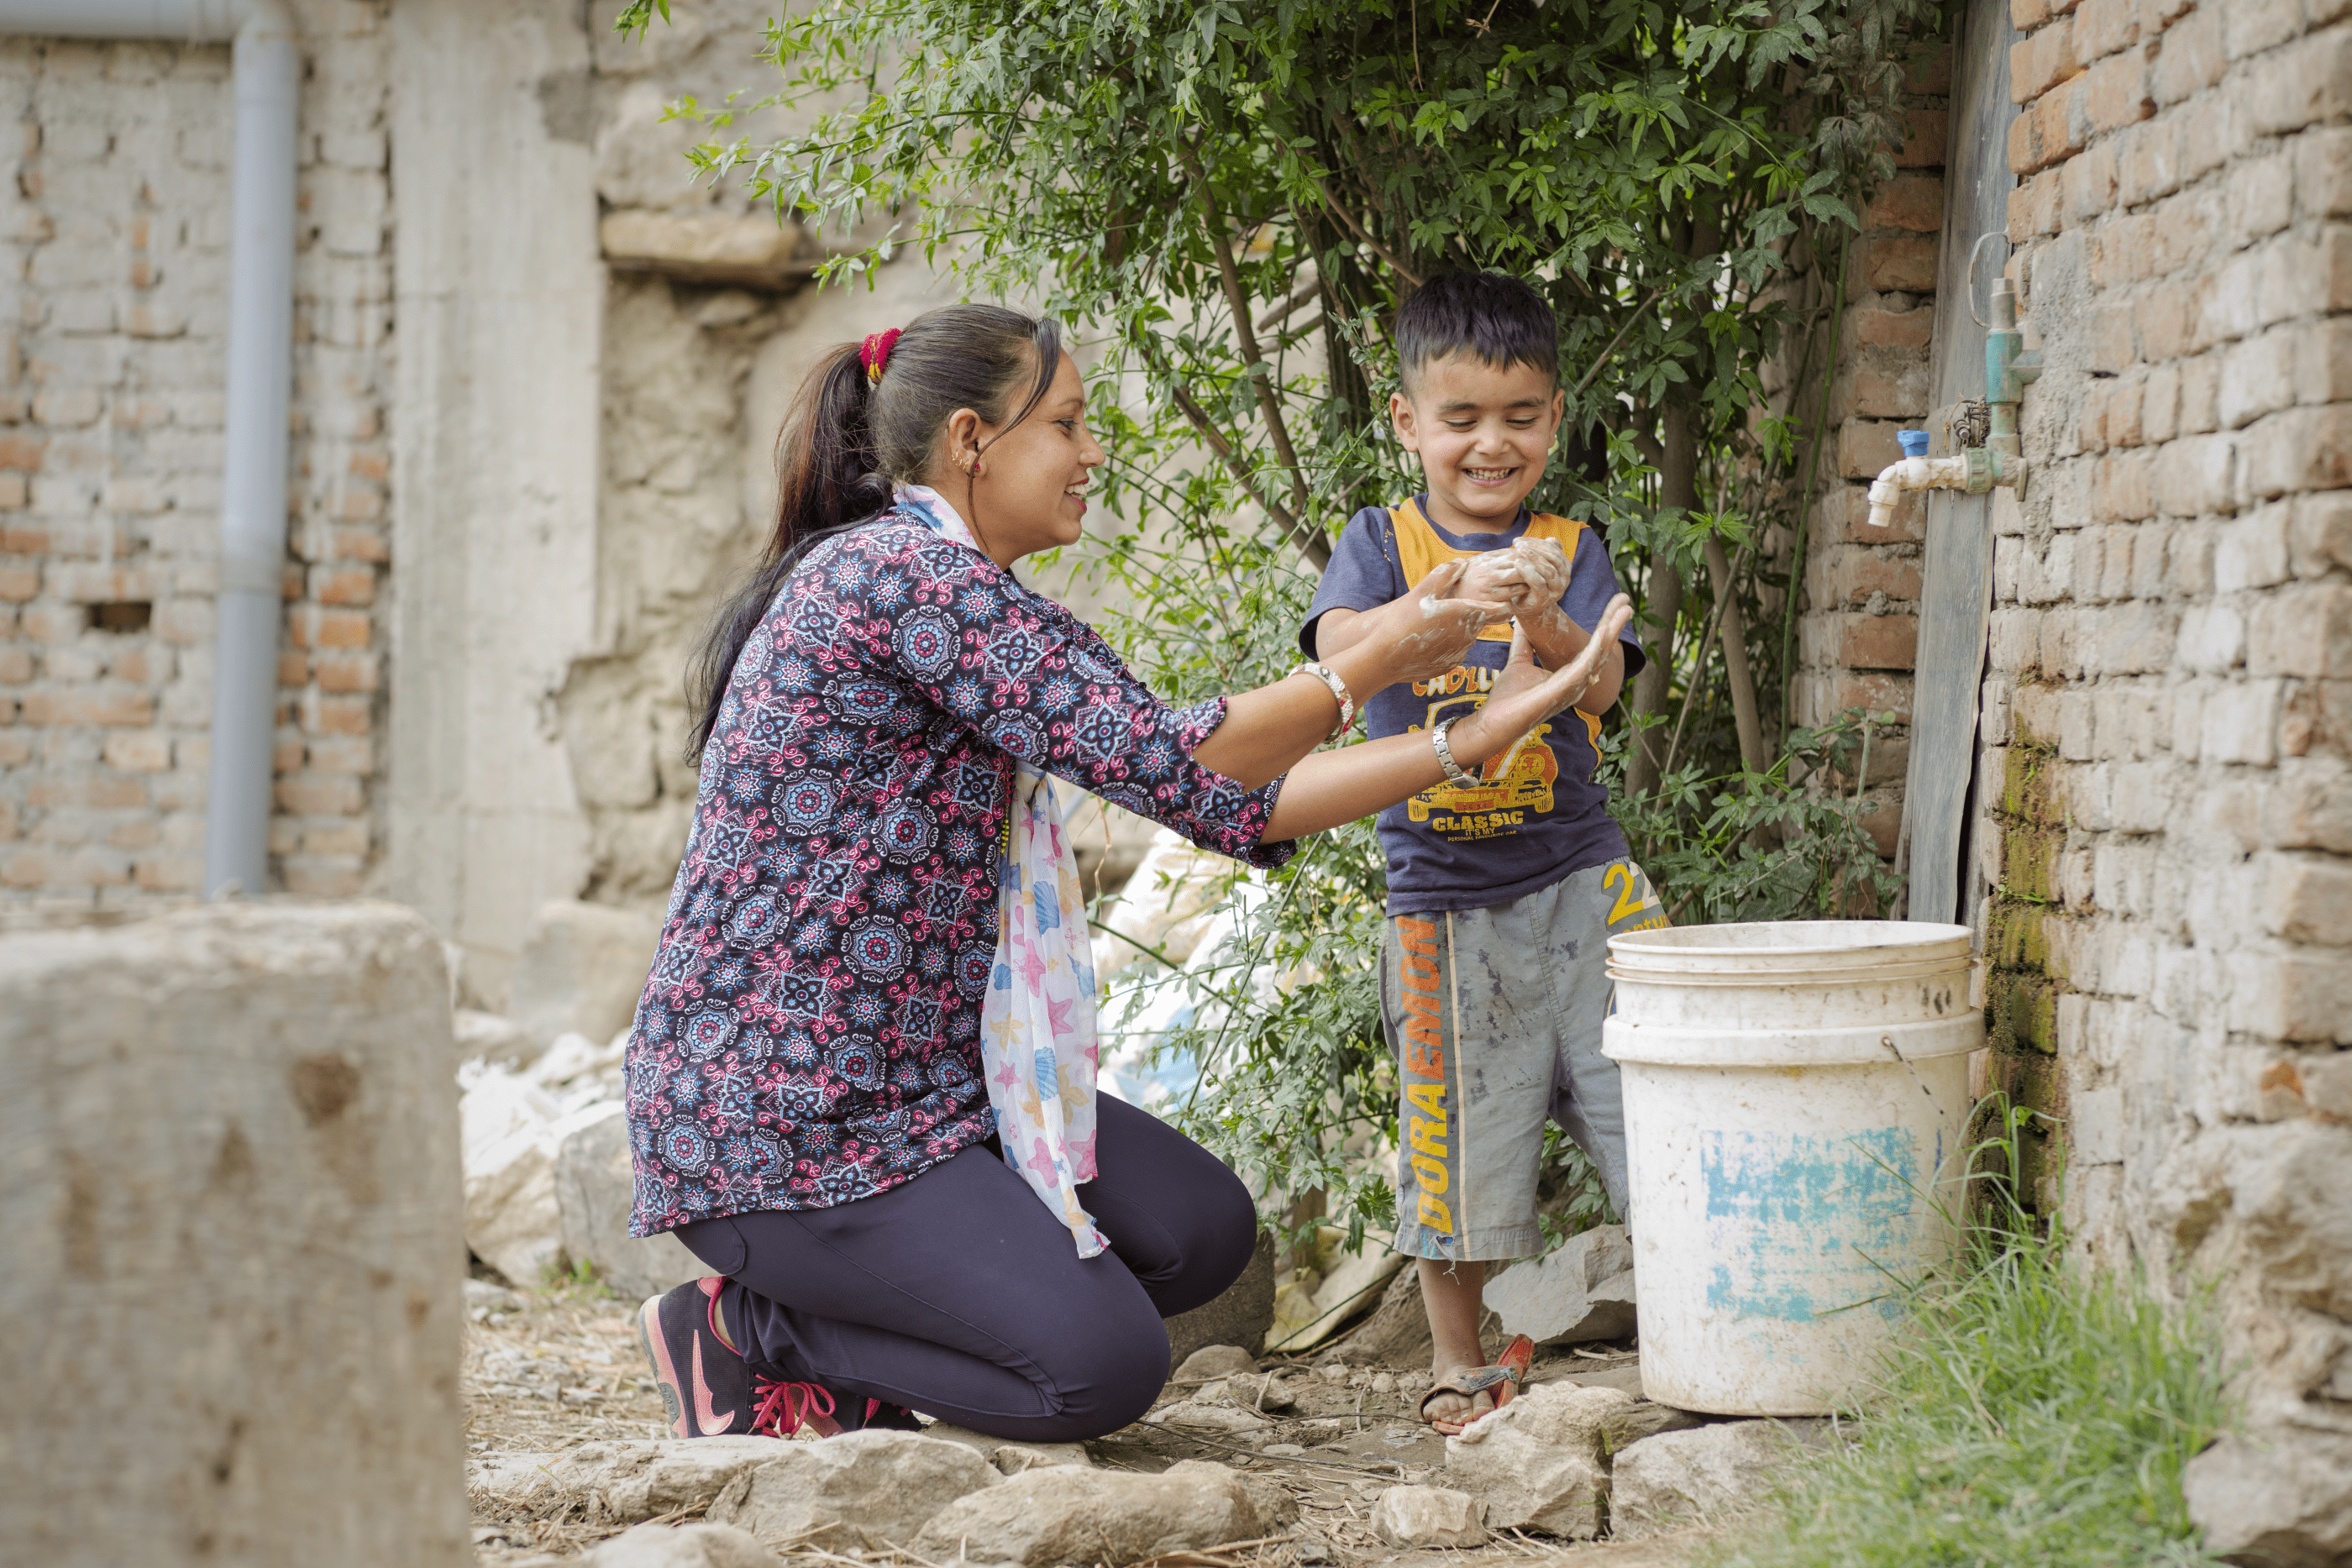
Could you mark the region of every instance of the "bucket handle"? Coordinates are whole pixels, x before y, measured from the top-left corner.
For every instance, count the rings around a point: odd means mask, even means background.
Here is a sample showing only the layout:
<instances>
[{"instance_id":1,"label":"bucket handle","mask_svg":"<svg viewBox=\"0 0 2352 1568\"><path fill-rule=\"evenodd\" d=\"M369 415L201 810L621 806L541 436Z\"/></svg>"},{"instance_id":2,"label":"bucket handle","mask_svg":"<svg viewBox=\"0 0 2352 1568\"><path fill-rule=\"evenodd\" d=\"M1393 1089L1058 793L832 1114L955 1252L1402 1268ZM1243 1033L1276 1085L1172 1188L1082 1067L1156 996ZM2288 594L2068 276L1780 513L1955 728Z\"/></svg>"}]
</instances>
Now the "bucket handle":
<instances>
[{"instance_id":1,"label":"bucket handle","mask_svg":"<svg viewBox=\"0 0 2352 1568\"><path fill-rule=\"evenodd\" d=\"M1948 1113L1900 1051L1891 1034L1882 1035L1880 1042L1906 1070L1930 1102L1939 1117L1948 1121Z\"/></svg>"}]
</instances>

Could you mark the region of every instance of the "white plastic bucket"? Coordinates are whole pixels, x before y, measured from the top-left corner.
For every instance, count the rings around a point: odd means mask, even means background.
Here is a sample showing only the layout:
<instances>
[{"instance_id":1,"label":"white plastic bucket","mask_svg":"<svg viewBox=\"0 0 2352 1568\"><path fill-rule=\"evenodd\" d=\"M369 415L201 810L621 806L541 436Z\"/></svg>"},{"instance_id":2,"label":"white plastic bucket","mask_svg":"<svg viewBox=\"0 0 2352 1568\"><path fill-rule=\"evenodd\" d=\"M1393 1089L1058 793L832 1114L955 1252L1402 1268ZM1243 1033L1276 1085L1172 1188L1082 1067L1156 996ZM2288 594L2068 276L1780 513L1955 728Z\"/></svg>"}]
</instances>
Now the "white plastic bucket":
<instances>
[{"instance_id":1,"label":"white plastic bucket","mask_svg":"<svg viewBox=\"0 0 2352 1568\"><path fill-rule=\"evenodd\" d=\"M1968 1100L1967 1056L1983 1042L1982 1014L1970 1004L1970 936L1965 925L1823 920L1682 927L1619 935L1608 943L1617 1008L1604 1027L1604 1051L1621 1064L1627 1125L1643 1383L1649 1398L1682 1408L1732 1415L1819 1415L1844 1406L1902 1316L1896 1283L1950 1258L1960 1205Z\"/></svg>"}]
</instances>

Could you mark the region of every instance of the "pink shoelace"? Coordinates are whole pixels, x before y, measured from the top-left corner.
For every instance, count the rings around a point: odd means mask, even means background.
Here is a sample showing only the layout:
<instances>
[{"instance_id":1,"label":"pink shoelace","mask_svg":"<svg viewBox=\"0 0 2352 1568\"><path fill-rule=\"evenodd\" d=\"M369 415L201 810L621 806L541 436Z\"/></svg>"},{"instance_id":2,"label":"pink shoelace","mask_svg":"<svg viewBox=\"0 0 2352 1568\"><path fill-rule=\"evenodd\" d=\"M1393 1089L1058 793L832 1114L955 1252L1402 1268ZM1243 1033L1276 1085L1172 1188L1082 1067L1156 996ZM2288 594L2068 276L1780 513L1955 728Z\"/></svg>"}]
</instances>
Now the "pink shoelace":
<instances>
[{"instance_id":1,"label":"pink shoelace","mask_svg":"<svg viewBox=\"0 0 2352 1568\"><path fill-rule=\"evenodd\" d=\"M780 1437L791 1437L804 1424L822 1436L831 1436L839 1429L833 1418L836 1403L831 1391L813 1383L782 1383L760 1377L755 1380L754 1394L757 1401L751 1432Z\"/></svg>"}]
</instances>

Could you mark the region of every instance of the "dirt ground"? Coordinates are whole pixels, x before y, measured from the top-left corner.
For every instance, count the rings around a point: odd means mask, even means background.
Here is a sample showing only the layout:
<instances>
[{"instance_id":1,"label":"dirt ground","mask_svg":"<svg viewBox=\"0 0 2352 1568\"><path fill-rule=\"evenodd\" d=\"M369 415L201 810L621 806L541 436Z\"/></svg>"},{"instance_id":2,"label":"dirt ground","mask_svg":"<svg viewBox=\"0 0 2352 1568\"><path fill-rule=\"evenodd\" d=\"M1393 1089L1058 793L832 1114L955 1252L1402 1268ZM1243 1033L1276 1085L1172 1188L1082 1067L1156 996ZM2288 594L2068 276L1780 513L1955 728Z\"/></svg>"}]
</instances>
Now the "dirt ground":
<instances>
[{"instance_id":1,"label":"dirt ground","mask_svg":"<svg viewBox=\"0 0 2352 1568\"><path fill-rule=\"evenodd\" d=\"M1412 1415L1422 1384L1411 1367L1332 1368L1348 1381L1333 1381L1305 1357L1259 1363L1280 1370L1296 1408L1266 1414L1276 1424L1261 1448L1156 1425L1171 1406L1211 1390L1171 1384L1146 1420L1087 1446L1097 1465L1155 1472L1181 1458L1219 1460L1284 1486L1298 1501L1302 1514L1290 1540L1229 1554L1182 1553L1193 1568L1484 1568L1531 1559L1601 1568L1681 1568L1703 1537L1679 1536L1638 1542L1576 1545L1518 1534L1472 1552L1402 1552L1378 1540L1366 1520L1381 1489L1400 1481L1443 1484L1444 1442ZM499 1297L477 1287L463 1368L470 1456L565 1450L591 1441L667 1437L660 1400L636 1343L630 1305L590 1286ZM478 1563L502 1566L537 1556L572 1557L625 1527L582 1521L574 1509L537 1515L514 1515L478 1497L473 1526ZM1634 1386L1636 1357L1606 1348L1539 1361L1531 1378ZM854 1560L837 1553L801 1552L789 1561L838 1567ZM877 1563L902 1561L877 1552L864 1559Z\"/></svg>"}]
</instances>

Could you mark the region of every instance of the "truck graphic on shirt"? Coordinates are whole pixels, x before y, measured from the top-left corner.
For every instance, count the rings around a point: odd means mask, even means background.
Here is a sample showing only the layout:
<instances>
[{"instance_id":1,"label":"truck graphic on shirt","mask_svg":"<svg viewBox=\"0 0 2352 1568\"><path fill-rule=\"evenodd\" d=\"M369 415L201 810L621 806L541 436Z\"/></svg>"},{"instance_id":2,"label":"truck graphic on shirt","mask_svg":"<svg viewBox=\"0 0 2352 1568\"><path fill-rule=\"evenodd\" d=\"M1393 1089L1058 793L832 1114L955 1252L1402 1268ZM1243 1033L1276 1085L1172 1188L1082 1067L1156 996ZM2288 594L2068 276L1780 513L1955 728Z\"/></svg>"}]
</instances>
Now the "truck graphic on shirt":
<instances>
[{"instance_id":1,"label":"truck graphic on shirt","mask_svg":"<svg viewBox=\"0 0 2352 1568\"><path fill-rule=\"evenodd\" d=\"M1409 819L1454 841L1465 841L1516 833L1531 815L1549 812L1554 807L1554 785L1560 772L1557 755L1545 739L1552 731L1549 724L1539 724L1519 738L1501 759L1489 761L1468 785L1449 780L1406 801ZM1475 710L1484 701L1483 695L1431 702L1422 729Z\"/></svg>"}]
</instances>

